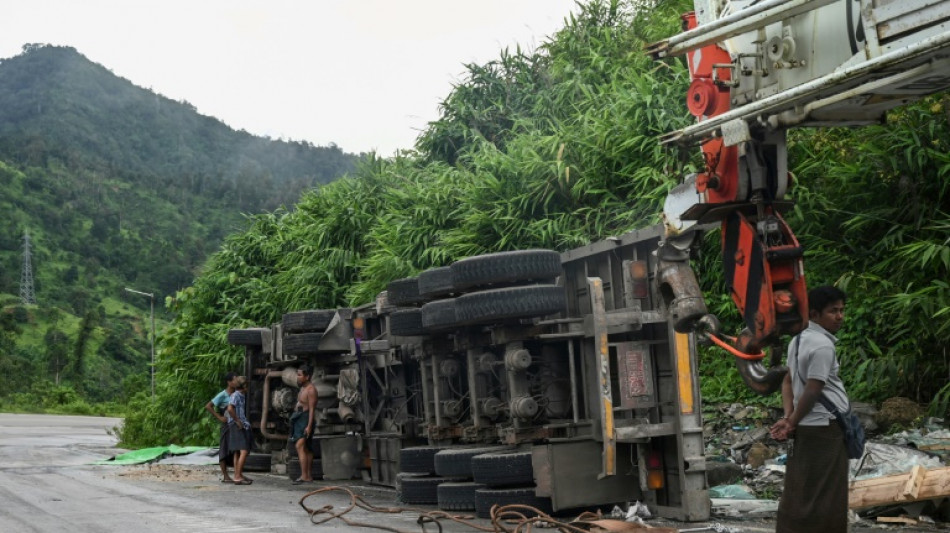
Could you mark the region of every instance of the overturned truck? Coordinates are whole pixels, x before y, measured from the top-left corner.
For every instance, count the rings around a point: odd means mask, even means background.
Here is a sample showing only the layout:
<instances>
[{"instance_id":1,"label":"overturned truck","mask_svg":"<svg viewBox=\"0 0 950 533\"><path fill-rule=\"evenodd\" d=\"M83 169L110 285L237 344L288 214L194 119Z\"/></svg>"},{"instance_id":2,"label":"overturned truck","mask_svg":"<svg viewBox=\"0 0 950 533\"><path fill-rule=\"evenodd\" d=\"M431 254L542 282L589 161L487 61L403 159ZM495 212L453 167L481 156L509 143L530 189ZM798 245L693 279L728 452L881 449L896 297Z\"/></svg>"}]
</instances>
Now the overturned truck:
<instances>
[{"instance_id":1,"label":"overturned truck","mask_svg":"<svg viewBox=\"0 0 950 533\"><path fill-rule=\"evenodd\" d=\"M473 510L485 517L494 503L522 503L553 512L639 500L663 517L701 521L709 516L694 335L675 332L675 322L702 310L695 279L682 262L666 262L658 252L663 230L657 227L632 232L562 253L545 250L523 250L471 257L394 282L375 301L356 308L290 311L273 327L230 330L229 343L246 347L245 372L249 379L248 410L259 449L271 455L272 470L297 477L300 467L288 443L288 417L297 400L296 368L310 364L318 397L313 443L319 451L314 473L328 479L363 478L371 483L397 487L404 503L437 505L450 510Z\"/></svg>"}]
</instances>

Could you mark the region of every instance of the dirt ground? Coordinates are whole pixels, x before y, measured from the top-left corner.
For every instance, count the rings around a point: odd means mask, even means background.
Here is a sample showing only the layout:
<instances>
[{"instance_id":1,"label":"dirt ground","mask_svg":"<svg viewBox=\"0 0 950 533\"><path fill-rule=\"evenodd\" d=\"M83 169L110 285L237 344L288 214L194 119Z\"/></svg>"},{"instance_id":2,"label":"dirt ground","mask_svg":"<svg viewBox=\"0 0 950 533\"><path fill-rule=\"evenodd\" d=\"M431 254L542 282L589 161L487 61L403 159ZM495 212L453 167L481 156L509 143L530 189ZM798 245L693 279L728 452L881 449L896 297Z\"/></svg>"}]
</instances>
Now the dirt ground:
<instances>
[{"instance_id":1,"label":"dirt ground","mask_svg":"<svg viewBox=\"0 0 950 533\"><path fill-rule=\"evenodd\" d=\"M127 470L120 472L117 476L138 480L147 480L163 482L205 482L221 477L217 467L209 466L187 466L173 465L147 464L127 467Z\"/></svg>"}]
</instances>

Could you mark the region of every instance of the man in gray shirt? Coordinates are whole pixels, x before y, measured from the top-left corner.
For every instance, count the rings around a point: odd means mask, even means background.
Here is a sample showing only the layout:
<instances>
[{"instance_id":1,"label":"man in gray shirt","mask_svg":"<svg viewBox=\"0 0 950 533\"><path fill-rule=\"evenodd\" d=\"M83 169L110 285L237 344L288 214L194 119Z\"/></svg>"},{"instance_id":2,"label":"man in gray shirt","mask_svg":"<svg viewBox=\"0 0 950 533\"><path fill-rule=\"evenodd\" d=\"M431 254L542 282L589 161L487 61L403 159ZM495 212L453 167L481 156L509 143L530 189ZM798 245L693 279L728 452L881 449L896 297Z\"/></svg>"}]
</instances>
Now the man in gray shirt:
<instances>
[{"instance_id":1,"label":"man in gray shirt","mask_svg":"<svg viewBox=\"0 0 950 533\"><path fill-rule=\"evenodd\" d=\"M843 324L845 293L834 286L820 286L809 291L809 325L790 344L788 352L789 371L782 385L784 417L771 427L771 434L776 440L794 439L789 448L785 484L777 516L776 533L825 532L846 532L848 527L848 457L842 431L833 414L817 401L824 394L842 413L848 409L849 401L840 378L835 346L837 333Z\"/></svg>"}]
</instances>

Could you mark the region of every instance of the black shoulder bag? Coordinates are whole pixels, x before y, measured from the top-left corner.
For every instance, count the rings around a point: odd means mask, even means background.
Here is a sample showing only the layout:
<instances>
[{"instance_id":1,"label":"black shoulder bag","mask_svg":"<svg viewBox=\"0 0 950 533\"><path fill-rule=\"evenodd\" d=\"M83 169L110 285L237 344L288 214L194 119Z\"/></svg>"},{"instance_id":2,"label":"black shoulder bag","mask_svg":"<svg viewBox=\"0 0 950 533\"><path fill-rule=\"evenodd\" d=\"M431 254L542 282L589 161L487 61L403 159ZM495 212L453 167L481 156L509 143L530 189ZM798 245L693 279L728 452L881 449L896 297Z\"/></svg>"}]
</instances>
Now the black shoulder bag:
<instances>
[{"instance_id":1,"label":"black shoulder bag","mask_svg":"<svg viewBox=\"0 0 950 533\"><path fill-rule=\"evenodd\" d=\"M863 426L859 418L850 407L850 402L846 412L840 412L823 391L818 400L827 410L833 414L842 430L849 459L858 459L864 456L866 439ZM808 382L803 378L798 365L798 350L800 342L800 335L796 337L795 349L796 361L796 368L799 369L798 376L804 386Z\"/></svg>"}]
</instances>

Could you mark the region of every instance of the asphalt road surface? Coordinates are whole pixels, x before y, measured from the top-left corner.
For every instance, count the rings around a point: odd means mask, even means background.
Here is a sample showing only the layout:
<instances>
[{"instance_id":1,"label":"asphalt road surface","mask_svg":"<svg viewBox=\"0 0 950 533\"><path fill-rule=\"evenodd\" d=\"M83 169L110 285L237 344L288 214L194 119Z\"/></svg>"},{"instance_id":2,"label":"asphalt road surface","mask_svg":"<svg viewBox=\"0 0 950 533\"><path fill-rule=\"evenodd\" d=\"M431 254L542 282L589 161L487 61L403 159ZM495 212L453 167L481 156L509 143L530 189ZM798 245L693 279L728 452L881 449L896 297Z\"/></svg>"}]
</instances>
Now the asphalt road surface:
<instances>
[{"instance_id":1,"label":"asphalt road surface","mask_svg":"<svg viewBox=\"0 0 950 533\"><path fill-rule=\"evenodd\" d=\"M115 449L116 438L110 432L121 420L112 418L40 415L0 414L0 532L90 532L102 533L290 531L354 531L341 523L314 526L298 502L308 492L318 487L292 486L286 477L257 473L251 486L222 485L217 465L193 467L161 465L107 466L89 464L125 451ZM330 504L341 510L349 501L348 495L340 494L307 498L307 506L315 508ZM354 487L359 493L385 505L393 505L394 491L372 487ZM419 531L415 516L387 516L384 521L390 526L408 531ZM348 514L353 520L380 521L380 514L358 511Z\"/></svg>"},{"instance_id":2,"label":"asphalt road surface","mask_svg":"<svg viewBox=\"0 0 950 533\"><path fill-rule=\"evenodd\" d=\"M255 482L247 487L221 483L217 466L134 465L130 466L92 465L96 460L107 459L126 450L116 449L112 429L121 422L116 418L7 414L0 413L0 532L139 533L161 532L326 531L379 531L351 527L337 520L315 526L298 502L311 491L340 482L324 482L308 486L292 486L287 477L261 473L250 473ZM409 532L423 531L416 521L420 513L385 514L357 509L345 515L348 519ZM394 490L352 482L346 487L378 507L396 507ZM348 507L351 498L342 491L312 495L304 501L312 510L332 505L336 513ZM743 533L773 531L774 523L745 521L728 524ZM442 522L444 533L473 532L477 529L451 522ZM648 525L681 528L703 527L703 523L681 524L652 519ZM480 527L490 527L488 520L473 520ZM424 531L435 532L440 529L431 523Z\"/></svg>"}]
</instances>

